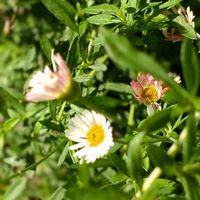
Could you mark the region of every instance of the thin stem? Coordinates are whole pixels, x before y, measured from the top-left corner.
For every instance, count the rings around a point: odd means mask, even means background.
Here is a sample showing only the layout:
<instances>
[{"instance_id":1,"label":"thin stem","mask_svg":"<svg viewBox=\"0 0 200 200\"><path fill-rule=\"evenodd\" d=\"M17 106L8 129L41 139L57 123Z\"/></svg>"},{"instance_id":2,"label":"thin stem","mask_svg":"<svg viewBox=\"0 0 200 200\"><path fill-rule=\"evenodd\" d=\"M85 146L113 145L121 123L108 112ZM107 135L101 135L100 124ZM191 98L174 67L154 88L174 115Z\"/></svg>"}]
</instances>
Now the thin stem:
<instances>
[{"instance_id":1,"label":"thin stem","mask_svg":"<svg viewBox=\"0 0 200 200\"><path fill-rule=\"evenodd\" d=\"M131 104L129 113L128 124L130 126L134 126L134 114L135 108L134 104Z\"/></svg>"},{"instance_id":2,"label":"thin stem","mask_svg":"<svg viewBox=\"0 0 200 200\"><path fill-rule=\"evenodd\" d=\"M64 109L67 103L65 100L62 105L58 114L58 117L57 119L60 123L61 118L63 114Z\"/></svg>"},{"instance_id":3,"label":"thin stem","mask_svg":"<svg viewBox=\"0 0 200 200\"><path fill-rule=\"evenodd\" d=\"M91 34L91 38L88 46L87 61L88 62L90 62L90 56L92 51L93 45L92 47L92 43L96 35L96 31L94 29Z\"/></svg>"},{"instance_id":4,"label":"thin stem","mask_svg":"<svg viewBox=\"0 0 200 200\"><path fill-rule=\"evenodd\" d=\"M51 151L44 157L38 161L34 163L31 164L22 170L21 170L7 178L6 181L7 181L16 177L20 175L22 175L27 171L32 169L36 167L41 163L44 161L57 151L67 140L65 137L58 145L58 146Z\"/></svg>"}]
</instances>

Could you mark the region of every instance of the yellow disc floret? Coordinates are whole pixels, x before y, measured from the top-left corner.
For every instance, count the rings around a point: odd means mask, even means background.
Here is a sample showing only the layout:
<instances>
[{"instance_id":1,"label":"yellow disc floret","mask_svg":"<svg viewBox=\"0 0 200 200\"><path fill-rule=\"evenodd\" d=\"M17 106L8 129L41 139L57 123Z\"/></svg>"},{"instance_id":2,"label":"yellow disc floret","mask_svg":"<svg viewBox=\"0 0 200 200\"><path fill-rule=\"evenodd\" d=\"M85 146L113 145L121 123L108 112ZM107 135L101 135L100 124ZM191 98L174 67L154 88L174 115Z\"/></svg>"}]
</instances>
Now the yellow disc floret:
<instances>
[{"instance_id":1,"label":"yellow disc floret","mask_svg":"<svg viewBox=\"0 0 200 200\"><path fill-rule=\"evenodd\" d=\"M103 128L101 128L103 127L97 124L96 124L92 126L91 127L87 133L87 139L89 142L91 147L92 146L97 146L103 142L105 137L105 133Z\"/></svg>"},{"instance_id":2,"label":"yellow disc floret","mask_svg":"<svg viewBox=\"0 0 200 200\"><path fill-rule=\"evenodd\" d=\"M155 87L156 86L151 85L143 89L142 95L142 99L143 97L146 101L146 103L151 103L156 102L158 97L158 93Z\"/></svg>"}]
</instances>

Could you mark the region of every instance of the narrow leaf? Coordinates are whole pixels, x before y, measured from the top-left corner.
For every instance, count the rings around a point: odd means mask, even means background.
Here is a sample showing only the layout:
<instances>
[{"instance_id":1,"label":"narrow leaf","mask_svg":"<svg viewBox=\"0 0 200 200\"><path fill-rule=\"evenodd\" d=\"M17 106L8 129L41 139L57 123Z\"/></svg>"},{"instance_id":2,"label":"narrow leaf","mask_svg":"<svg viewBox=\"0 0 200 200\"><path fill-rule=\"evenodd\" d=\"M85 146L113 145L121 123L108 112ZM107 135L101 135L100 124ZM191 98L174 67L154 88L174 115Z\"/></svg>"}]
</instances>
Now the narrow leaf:
<instances>
[{"instance_id":1,"label":"narrow leaf","mask_svg":"<svg viewBox=\"0 0 200 200\"><path fill-rule=\"evenodd\" d=\"M66 157L68 154L69 147L69 143L67 143L59 158L57 165L60 167L64 162Z\"/></svg>"},{"instance_id":2,"label":"narrow leaf","mask_svg":"<svg viewBox=\"0 0 200 200\"><path fill-rule=\"evenodd\" d=\"M83 75L78 75L73 78L74 80L75 81L79 83L87 82L91 80L92 77L90 75L86 74L81 74Z\"/></svg>"},{"instance_id":3,"label":"narrow leaf","mask_svg":"<svg viewBox=\"0 0 200 200\"><path fill-rule=\"evenodd\" d=\"M144 134L145 133L138 133L131 141L129 145L128 152L128 167L130 175L135 179L138 184L139 184L140 188L142 187L143 175L144 171L142 166L141 149L141 144Z\"/></svg>"},{"instance_id":4,"label":"narrow leaf","mask_svg":"<svg viewBox=\"0 0 200 200\"><path fill-rule=\"evenodd\" d=\"M114 5L104 4L99 4L101 5L97 5L89 7L84 9L84 12L88 14L97 14L103 12L103 13L107 13L114 14L118 12L118 8Z\"/></svg>"},{"instance_id":5,"label":"narrow leaf","mask_svg":"<svg viewBox=\"0 0 200 200\"><path fill-rule=\"evenodd\" d=\"M133 90L130 85L122 83L120 83L108 82L104 84L100 87L107 90L110 90L122 93L133 94Z\"/></svg>"},{"instance_id":6,"label":"narrow leaf","mask_svg":"<svg viewBox=\"0 0 200 200\"><path fill-rule=\"evenodd\" d=\"M167 9L165 8L169 9L175 6L180 4L180 0L171 0L169 1L168 1L164 3L159 6L159 9Z\"/></svg>"},{"instance_id":7,"label":"narrow leaf","mask_svg":"<svg viewBox=\"0 0 200 200\"><path fill-rule=\"evenodd\" d=\"M67 190L62 187L60 187L50 196L49 200L63 200L65 196L66 191Z\"/></svg>"},{"instance_id":8,"label":"narrow leaf","mask_svg":"<svg viewBox=\"0 0 200 200\"><path fill-rule=\"evenodd\" d=\"M151 145L150 144L147 148L147 151L149 156L151 160L154 164L155 166L159 166L163 171L163 173L170 175L171 175L175 173L175 166L173 160L169 157L161 146Z\"/></svg>"},{"instance_id":9,"label":"narrow leaf","mask_svg":"<svg viewBox=\"0 0 200 200\"><path fill-rule=\"evenodd\" d=\"M21 195L23 192L26 186L27 181L26 177L21 177L17 179L7 188L7 189L4 196L4 200L14 200L21 196Z\"/></svg>"},{"instance_id":10,"label":"narrow leaf","mask_svg":"<svg viewBox=\"0 0 200 200\"><path fill-rule=\"evenodd\" d=\"M59 20L63 23L68 26L73 30L77 32L77 28L75 24L72 20L69 14L69 9L66 8L66 6L64 6L64 4L63 0L61 4L60 0L53 0L55 1L49 0L41 0L42 2L49 11Z\"/></svg>"},{"instance_id":11,"label":"narrow leaf","mask_svg":"<svg viewBox=\"0 0 200 200\"><path fill-rule=\"evenodd\" d=\"M52 46L50 42L46 36L44 35L42 35L40 39L40 45L44 53L48 59L50 62L51 60L51 54Z\"/></svg>"},{"instance_id":12,"label":"narrow leaf","mask_svg":"<svg viewBox=\"0 0 200 200\"><path fill-rule=\"evenodd\" d=\"M127 167L126 167L127 165L125 161L119 156L116 154L111 154L110 157L111 161L116 168L121 172L126 175L129 176Z\"/></svg>"},{"instance_id":13,"label":"narrow leaf","mask_svg":"<svg viewBox=\"0 0 200 200\"><path fill-rule=\"evenodd\" d=\"M182 69L186 86L187 88L191 93L191 94L195 94L198 92L200 76L200 66L198 60L198 56L192 44L192 41L188 39L185 39L182 44L181 49L181 57Z\"/></svg>"},{"instance_id":14,"label":"narrow leaf","mask_svg":"<svg viewBox=\"0 0 200 200\"><path fill-rule=\"evenodd\" d=\"M92 16L88 18L87 17L87 21L92 24L101 25L111 24L115 23L119 23L121 21L112 15L104 14L99 14L97 15Z\"/></svg>"},{"instance_id":15,"label":"narrow leaf","mask_svg":"<svg viewBox=\"0 0 200 200\"><path fill-rule=\"evenodd\" d=\"M181 177L181 181L183 185L186 195L187 200L199 200L200 198L200 193L199 184L195 177L189 176L183 176L185 177Z\"/></svg>"},{"instance_id":16,"label":"narrow leaf","mask_svg":"<svg viewBox=\"0 0 200 200\"><path fill-rule=\"evenodd\" d=\"M191 25L187 22L183 16L177 15L179 16L174 17L172 20L172 21L174 25L174 26L178 28L182 35L190 39L197 39L196 33L192 25Z\"/></svg>"},{"instance_id":17,"label":"narrow leaf","mask_svg":"<svg viewBox=\"0 0 200 200\"><path fill-rule=\"evenodd\" d=\"M157 111L156 113L144 120L140 123L138 129L141 130L148 132L151 132L159 129L166 125L170 120L172 111L173 109L173 107L170 107L166 109L161 111Z\"/></svg>"},{"instance_id":18,"label":"narrow leaf","mask_svg":"<svg viewBox=\"0 0 200 200\"><path fill-rule=\"evenodd\" d=\"M193 149L195 145L195 141L197 129L196 125L197 123L195 119L194 113L191 113L188 117L186 124L185 130L186 132L186 137L183 143L183 159L185 163L187 163L191 160L193 153Z\"/></svg>"},{"instance_id":19,"label":"narrow leaf","mask_svg":"<svg viewBox=\"0 0 200 200\"><path fill-rule=\"evenodd\" d=\"M92 69L96 71L106 71L107 69L106 65L102 64L93 64L95 65L90 65L88 68Z\"/></svg>"}]
</instances>

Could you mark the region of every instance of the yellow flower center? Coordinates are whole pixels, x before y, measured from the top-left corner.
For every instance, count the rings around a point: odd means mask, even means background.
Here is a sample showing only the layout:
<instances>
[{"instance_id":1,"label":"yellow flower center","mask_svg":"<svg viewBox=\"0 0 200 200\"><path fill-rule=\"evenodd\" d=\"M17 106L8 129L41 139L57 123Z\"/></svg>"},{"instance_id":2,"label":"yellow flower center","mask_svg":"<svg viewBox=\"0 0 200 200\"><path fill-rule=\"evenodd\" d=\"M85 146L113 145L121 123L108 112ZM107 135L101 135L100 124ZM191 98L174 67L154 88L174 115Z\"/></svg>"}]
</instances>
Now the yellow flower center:
<instances>
[{"instance_id":1,"label":"yellow flower center","mask_svg":"<svg viewBox=\"0 0 200 200\"><path fill-rule=\"evenodd\" d=\"M157 98L158 98L158 94L156 89L155 86L151 85L143 89L142 95L142 99L143 97L147 103L151 103L156 102Z\"/></svg>"},{"instance_id":2,"label":"yellow flower center","mask_svg":"<svg viewBox=\"0 0 200 200\"><path fill-rule=\"evenodd\" d=\"M87 133L87 139L89 142L91 147L92 146L97 146L102 143L105 137L105 133L102 127L102 126L96 124L92 126Z\"/></svg>"}]
</instances>

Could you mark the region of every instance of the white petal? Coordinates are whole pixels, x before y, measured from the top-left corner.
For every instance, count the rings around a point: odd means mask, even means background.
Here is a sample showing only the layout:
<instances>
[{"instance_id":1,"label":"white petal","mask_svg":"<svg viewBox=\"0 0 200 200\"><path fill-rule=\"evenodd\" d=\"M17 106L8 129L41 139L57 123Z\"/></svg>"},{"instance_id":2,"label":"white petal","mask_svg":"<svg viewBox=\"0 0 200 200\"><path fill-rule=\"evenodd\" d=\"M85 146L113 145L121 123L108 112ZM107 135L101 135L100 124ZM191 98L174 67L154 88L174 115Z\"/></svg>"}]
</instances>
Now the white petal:
<instances>
[{"instance_id":1,"label":"white petal","mask_svg":"<svg viewBox=\"0 0 200 200\"><path fill-rule=\"evenodd\" d=\"M84 157L87 153L88 151L88 147L85 147L75 153L74 155L79 158L80 158Z\"/></svg>"},{"instance_id":2,"label":"white petal","mask_svg":"<svg viewBox=\"0 0 200 200\"><path fill-rule=\"evenodd\" d=\"M75 144L69 147L70 150L73 150L81 148L87 145L87 141L85 142L83 142Z\"/></svg>"}]
</instances>

